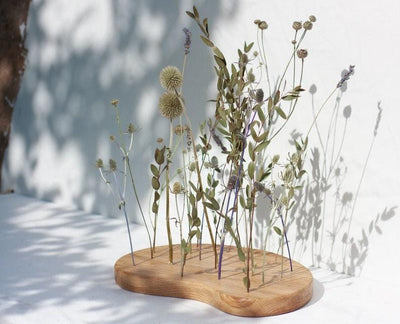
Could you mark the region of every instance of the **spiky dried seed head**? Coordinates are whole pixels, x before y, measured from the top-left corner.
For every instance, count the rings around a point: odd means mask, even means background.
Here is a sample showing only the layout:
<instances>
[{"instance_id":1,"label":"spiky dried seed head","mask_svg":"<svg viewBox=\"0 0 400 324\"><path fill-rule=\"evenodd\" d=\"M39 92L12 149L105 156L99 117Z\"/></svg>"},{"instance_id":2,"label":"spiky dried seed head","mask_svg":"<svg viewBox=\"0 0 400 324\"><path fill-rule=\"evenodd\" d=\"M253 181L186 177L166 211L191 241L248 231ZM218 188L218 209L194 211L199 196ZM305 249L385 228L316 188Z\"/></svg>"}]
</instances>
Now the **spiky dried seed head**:
<instances>
[{"instance_id":1,"label":"spiky dried seed head","mask_svg":"<svg viewBox=\"0 0 400 324\"><path fill-rule=\"evenodd\" d=\"M160 73L160 83L163 88L168 91L173 91L181 86L183 81L183 77L181 72L178 67L172 66L168 66L164 68L163 68Z\"/></svg>"},{"instance_id":2,"label":"spiky dried seed head","mask_svg":"<svg viewBox=\"0 0 400 324\"><path fill-rule=\"evenodd\" d=\"M169 119L174 119L182 115L183 111L183 107L181 102L177 95L175 93L169 92L165 92L167 93L162 94L159 100L159 109L162 116Z\"/></svg>"}]
</instances>

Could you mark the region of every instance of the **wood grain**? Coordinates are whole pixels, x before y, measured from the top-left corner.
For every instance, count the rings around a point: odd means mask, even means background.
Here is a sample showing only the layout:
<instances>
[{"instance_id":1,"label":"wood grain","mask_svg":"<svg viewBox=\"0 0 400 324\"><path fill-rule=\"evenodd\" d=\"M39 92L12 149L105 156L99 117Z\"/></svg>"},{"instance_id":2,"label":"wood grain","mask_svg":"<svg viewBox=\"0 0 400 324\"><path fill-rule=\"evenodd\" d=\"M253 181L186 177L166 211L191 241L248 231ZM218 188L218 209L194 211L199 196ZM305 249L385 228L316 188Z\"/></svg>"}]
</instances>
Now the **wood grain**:
<instances>
[{"instance_id":1,"label":"wood grain","mask_svg":"<svg viewBox=\"0 0 400 324\"><path fill-rule=\"evenodd\" d=\"M313 279L310 271L297 262L293 262L293 272L290 271L288 258L283 258L283 275L281 275L282 257L272 253L266 253L266 262L264 284L261 276L263 260L263 253L259 250L254 250L255 266L254 275L250 277L251 286L248 294L243 283L244 272L242 271L245 264L238 259L236 247L227 247L224 253L221 281L217 279L217 273L214 267L214 257L211 245L202 245L202 260L199 260L199 249L194 247L186 263L183 277L180 276L180 245L174 245L174 257L178 261L171 265L168 261L168 246L157 247L155 257L150 260L150 253L148 249L138 251L134 253L136 266L133 266L130 254L121 257L115 264L115 279L118 285L124 289L143 294L191 299L207 303L227 313L240 316L253 317L267 316L281 314L293 311L305 305L312 298L312 287Z\"/></svg>"}]
</instances>

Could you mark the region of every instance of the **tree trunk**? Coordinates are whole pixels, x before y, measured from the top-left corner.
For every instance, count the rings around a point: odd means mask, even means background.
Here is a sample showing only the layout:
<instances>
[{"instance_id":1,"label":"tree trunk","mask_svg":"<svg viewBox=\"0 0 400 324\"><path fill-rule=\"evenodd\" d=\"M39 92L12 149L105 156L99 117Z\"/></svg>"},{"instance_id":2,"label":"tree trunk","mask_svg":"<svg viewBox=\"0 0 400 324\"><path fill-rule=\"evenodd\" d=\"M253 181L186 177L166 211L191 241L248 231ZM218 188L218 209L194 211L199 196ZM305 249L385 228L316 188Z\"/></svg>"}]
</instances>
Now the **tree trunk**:
<instances>
[{"instance_id":1,"label":"tree trunk","mask_svg":"<svg viewBox=\"0 0 400 324\"><path fill-rule=\"evenodd\" d=\"M26 25L29 8L31 0L0 0L0 191L2 188L2 168L5 153L9 143L12 115L15 102L19 91L22 78L25 68L25 59L27 55L27 50L24 46L26 31Z\"/></svg>"}]
</instances>

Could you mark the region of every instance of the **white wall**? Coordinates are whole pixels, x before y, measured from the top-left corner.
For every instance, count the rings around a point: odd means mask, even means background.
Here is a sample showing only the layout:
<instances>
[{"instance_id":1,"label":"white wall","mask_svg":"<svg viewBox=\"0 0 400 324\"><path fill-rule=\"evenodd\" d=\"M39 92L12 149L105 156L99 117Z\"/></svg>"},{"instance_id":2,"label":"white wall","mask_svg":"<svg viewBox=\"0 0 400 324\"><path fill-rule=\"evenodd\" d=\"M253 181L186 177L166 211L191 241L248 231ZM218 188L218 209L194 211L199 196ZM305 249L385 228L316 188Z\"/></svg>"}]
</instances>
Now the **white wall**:
<instances>
[{"instance_id":1,"label":"white wall","mask_svg":"<svg viewBox=\"0 0 400 324\"><path fill-rule=\"evenodd\" d=\"M119 97L124 121L132 121L140 130L136 136L134 159L135 175L145 202L148 198L149 188L148 162L152 159L156 137L167 134L167 124L158 113L157 102L161 89L158 83L158 72L166 65L181 65L183 53L183 27L189 27L194 35L187 70L184 91L192 119L202 121L208 112L205 108L214 93L214 77L209 53L198 38L198 30L183 12L191 8L191 1L159 1L153 0L131 1L92 0L80 1L54 0L50 1L33 1L29 15L27 45L29 52L23 84L15 106L11 142L4 171L6 179L5 186L14 188L17 192L78 207L86 210L115 216L119 215L114 203L100 179L94 164L98 156L107 159L114 150L107 138L116 131L109 100ZM335 243L333 258L329 258L332 242L328 233L341 216L343 221L343 229L347 228L351 217L351 236L355 247L347 263L350 272L359 273L365 265L363 252L375 257L385 252L386 256L379 259L393 273L390 258L399 258L397 253L387 255L396 239L398 220L399 189L400 133L397 126L399 118L397 83L400 33L399 29L400 5L396 0L368 1L295 1L195 1L201 15L209 18L211 36L230 61L235 61L236 47L242 47L244 40L252 41L256 38L254 18L264 19L268 22L267 41L271 69L276 79L286 62L292 34L291 25L293 20L304 20L312 13L318 20L303 45L309 50L304 79L306 90L313 84L318 88L313 99L317 108L340 79L341 72L351 64L356 64L356 72L339 102L336 149L341 140L345 122L342 112L345 107L351 106L351 115L347 121L345 138L340 156L344 159L340 169L347 172L343 177L329 179L332 188L327 192L322 253L323 260L341 272L343 245ZM305 133L310 123L312 98L307 92L288 129ZM295 249L296 255L309 263L319 264L311 256L311 234L304 238L307 243L305 252L300 239ZM322 138L326 133L335 104L335 98L327 104L324 117L318 123ZM378 101L383 109L377 136L373 136L378 112ZM310 203L302 209L307 214L320 219L324 213L312 212ZM376 263L369 262L364 270L366 274L378 272ZM321 149L315 130L310 139L310 146ZM383 214L377 223L378 229L368 230L370 223ZM300 218L300 211L294 218L308 226L312 220ZM282 135L279 146L286 147L288 138ZM320 236L314 247L317 254L321 243ZM339 201L335 202L335 192L339 192ZM295 227L291 227L291 235L295 237Z\"/></svg>"}]
</instances>

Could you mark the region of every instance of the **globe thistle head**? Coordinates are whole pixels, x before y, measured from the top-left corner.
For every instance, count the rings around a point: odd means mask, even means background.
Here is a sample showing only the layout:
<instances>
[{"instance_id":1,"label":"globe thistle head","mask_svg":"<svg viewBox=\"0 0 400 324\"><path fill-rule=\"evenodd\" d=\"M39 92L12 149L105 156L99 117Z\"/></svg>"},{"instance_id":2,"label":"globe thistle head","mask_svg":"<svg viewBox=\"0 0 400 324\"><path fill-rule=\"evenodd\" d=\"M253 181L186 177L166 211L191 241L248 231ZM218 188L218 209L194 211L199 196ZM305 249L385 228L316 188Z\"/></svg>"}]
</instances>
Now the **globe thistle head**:
<instances>
[{"instance_id":1,"label":"globe thistle head","mask_svg":"<svg viewBox=\"0 0 400 324\"><path fill-rule=\"evenodd\" d=\"M173 119L174 119L182 115L183 111L183 107L181 101L178 96L174 93L170 92L165 92L167 93L162 94L159 100L159 109L162 116L166 118Z\"/></svg>"},{"instance_id":2,"label":"globe thistle head","mask_svg":"<svg viewBox=\"0 0 400 324\"><path fill-rule=\"evenodd\" d=\"M311 30L313 26L313 23L311 21L307 21L303 23L303 26L305 30Z\"/></svg>"},{"instance_id":3,"label":"globe thistle head","mask_svg":"<svg viewBox=\"0 0 400 324\"><path fill-rule=\"evenodd\" d=\"M297 52L297 56L301 59L303 59L307 57L308 55L308 51L305 49L299 49Z\"/></svg>"},{"instance_id":4,"label":"globe thistle head","mask_svg":"<svg viewBox=\"0 0 400 324\"><path fill-rule=\"evenodd\" d=\"M294 23L293 21L292 28L297 31L301 29L302 27L302 23L299 21L295 21Z\"/></svg>"},{"instance_id":5,"label":"globe thistle head","mask_svg":"<svg viewBox=\"0 0 400 324\"><path fill-rule=\"evenodd\" d=\"M160 83L163 88L168 91L173 91L178 88L181 87L183 81L183 77L181 72L178 67L172 66L168 66L164 68L163 68L160 73Z\"/></svg>"},{"instance_id":6,"label":"globe thistle head","mask_svg":"<svg viewBox=\"0 0 400 324\"><path fill-rule=\"evenodd\" d=\"M310 22L314 23L315 21L316 23L316 17L314 15L310 15L309 18Z\"/></svg>"}]
</instances>

